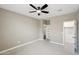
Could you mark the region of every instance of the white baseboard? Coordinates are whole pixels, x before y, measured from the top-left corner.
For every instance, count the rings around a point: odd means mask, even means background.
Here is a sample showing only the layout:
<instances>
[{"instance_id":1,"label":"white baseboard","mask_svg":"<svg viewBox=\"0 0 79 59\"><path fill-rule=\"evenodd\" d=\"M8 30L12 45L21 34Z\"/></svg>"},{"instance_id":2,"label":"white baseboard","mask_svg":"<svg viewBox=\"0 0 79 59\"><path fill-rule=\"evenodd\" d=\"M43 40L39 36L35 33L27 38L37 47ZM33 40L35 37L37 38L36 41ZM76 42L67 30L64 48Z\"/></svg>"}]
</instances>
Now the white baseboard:
<instances>
[{"instance_id":1,"label":"white baseboard","mask_svg":"<svg viewBox=\"0 0 79 59\"><path fill-rule=\"evenodd\" d=\"M53 43L59 45L63 45L65 44L54 42L55 41L50 41L50 43Z\"/></svg>"},{"instance_id":2,"label":"white baseboard","mask_svg":"<svg viewBox=\"0 0 79 59\"><path fill-rule=\"evenodd\" d=\"M31 44L36 42L40 40L41 39L36 39L38 40L33 40L33 41L21 44L8 49L6 49L2 51L0 51L0 54L7 52L20 47Z\"/></svg>"}]
</instances>

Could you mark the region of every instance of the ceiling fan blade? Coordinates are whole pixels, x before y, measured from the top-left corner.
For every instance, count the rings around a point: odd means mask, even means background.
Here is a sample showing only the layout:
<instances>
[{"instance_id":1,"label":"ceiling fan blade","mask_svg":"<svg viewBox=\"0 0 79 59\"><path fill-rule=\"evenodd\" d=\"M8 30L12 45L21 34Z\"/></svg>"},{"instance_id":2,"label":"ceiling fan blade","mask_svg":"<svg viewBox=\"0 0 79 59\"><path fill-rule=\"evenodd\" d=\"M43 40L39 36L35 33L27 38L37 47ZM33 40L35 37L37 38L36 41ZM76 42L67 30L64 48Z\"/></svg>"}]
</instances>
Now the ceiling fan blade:
<instances>
[{"instance_id":1,"label":"ceiling fan blade","mask_svg":"<svg viewBox=\"0 0 79 59\"><path fill-rule=\"evenodd\" d=\"M34 5L30 4L30 6L37 10L37 9Z\"/></svg>"},{"instance_id":2,"label":"ceiling fan blade","mask_svg":"<svg viewBox=\"0 0 79 59\"><path fill-rule=\"evenodd\" d=\"M40 11L44 13L49 13L49 11Z\"/></svg>"},{"instance_id":3,"label":"ceiling fan blade","mask_svg":"<svg viewBox=\"0 0 79 59\"><path fill-rule=\"evenodd\" d=\"M29 11L29 13L32 13L37 11Z\"/></svg>"},{"instance_id":4,"label":"ceiling fan blade","mask_svg":"<svg viewBox=\"0 0 79 59\"><path fill-rule=\"evenodd\" d=\"M42 6L41 9L42 10L46 8L47 7L49 6L46 4Z\"/></svg>"}]
</instances>

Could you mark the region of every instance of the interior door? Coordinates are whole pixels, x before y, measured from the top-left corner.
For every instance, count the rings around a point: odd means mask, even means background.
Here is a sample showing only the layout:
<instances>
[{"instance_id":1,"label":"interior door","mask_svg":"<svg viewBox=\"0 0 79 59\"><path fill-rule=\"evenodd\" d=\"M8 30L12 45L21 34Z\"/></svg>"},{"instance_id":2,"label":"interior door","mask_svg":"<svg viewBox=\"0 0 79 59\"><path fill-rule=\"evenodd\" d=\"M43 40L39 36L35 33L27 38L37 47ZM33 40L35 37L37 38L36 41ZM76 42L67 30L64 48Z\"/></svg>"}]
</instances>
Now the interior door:
<instances>
[{"instance_id":1,"label":"interior door","mask_svg":"<svg viewBox=\"0 0 79 59\"><path fill-rule=\"evenodd\" d=\"M71 53L73 54L77 52L77 25L76 20L72 20L70 21L66 21L65 20L63 29L64 33L64 47L66 52Z\"/></svg>"}]
</instances>

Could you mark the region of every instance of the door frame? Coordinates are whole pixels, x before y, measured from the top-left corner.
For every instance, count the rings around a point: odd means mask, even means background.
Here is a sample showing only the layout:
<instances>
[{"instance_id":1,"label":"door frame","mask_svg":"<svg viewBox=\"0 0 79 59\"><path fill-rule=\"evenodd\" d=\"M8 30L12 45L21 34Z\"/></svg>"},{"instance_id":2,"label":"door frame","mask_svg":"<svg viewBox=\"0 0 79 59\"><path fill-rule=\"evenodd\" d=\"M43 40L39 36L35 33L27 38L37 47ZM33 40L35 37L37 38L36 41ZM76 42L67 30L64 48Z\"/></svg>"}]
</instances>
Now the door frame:
<instances>
[{"instance_id":1,"label":"door frame","mask_svg":"<svg viewBox=\"0 0 79 59\"><path fill-rule=\"evenodd\" d=\"M77 49L75 53L78 52L78 24L77 20L67 20L70 21L75 21L75 23L74 23L76 28L75 29L76 34L75 32L76 38L75 42L77 43L73 44L77 47L74 47ZM63 23L63 46L65 41L64 36L64 21ZM75 45L75 44L76 44L77 45Z\"/></svg>"}]
</instances>

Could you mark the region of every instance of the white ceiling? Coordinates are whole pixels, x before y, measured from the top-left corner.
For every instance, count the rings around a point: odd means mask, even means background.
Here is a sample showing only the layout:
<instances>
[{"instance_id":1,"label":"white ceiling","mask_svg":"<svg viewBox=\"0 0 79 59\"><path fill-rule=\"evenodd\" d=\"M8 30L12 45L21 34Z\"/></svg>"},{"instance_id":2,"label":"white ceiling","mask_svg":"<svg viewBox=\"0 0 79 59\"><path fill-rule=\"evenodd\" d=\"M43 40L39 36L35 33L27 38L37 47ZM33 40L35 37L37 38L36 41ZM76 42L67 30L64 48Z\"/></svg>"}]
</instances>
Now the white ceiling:
<instances>
[{"instance_id":1,"label":"white ceiling","mask_svg":"<svg viewBox=\"0 0 79 59\"><path fill-rule=\"evenodd\" d=\"M42 14L39 16L38 17L37 13L30 13L28 12L36 9L33 9L33 8L28 5L30 4L0 4L0 8L1 8L12 11L18 13L28 16L39 19L47 19L49 17L62 15L72 13L72 12L76 12L79 6L78 4L48 4L48 7L45 9L43 9L49 11L49 14L40 13ZM42 4L34 4L36 7L40 6L40 7L44 5ZM62 10L62 11L61 12L61 10Z\"/></svg>"}]
</instances>

